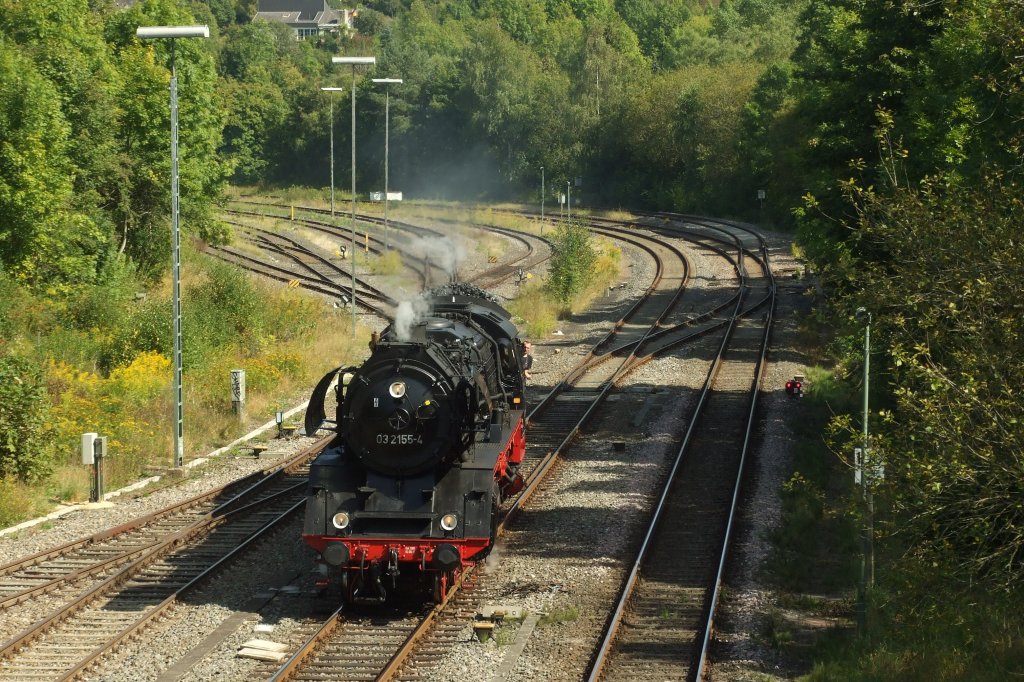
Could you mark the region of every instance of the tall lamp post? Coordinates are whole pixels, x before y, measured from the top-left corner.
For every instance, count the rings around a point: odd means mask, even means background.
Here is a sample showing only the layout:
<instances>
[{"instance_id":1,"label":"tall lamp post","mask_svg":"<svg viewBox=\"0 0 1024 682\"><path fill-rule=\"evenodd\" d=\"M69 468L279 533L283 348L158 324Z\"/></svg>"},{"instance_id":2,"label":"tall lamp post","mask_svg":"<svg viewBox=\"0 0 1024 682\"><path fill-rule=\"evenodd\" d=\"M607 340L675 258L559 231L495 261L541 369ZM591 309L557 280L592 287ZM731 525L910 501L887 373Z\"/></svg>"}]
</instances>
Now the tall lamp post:
<instances>
[{"instance_id":1,"label":"tall lamp post","mask_svg":"<svg viewBox=\"0 0 1024 682\"><path fill-rule=\"evenodd\" d=\"M874 585L873 528L873 500L868 478L874 476L875 470L869 463L869 386L870 364L870 335L872 316L863 306L856 310L855 317L865 323L864 351L863 399L861 455L856 464L865 510L862 531L862 557L858 593L858 627L862 635L866 630L866 603L867 589Z\"/></svg>"},{"instance_id":2,"label":"tall lamp post","mask_svg":"<svg viewBox=\"0 0 1024 682\"><path fill-rule=\"evenodd\" d=\"M334 171L335 167L334 160L333 110L334 96L334 92L343 92L344 88L334 87L321 87L320 90L331 93L330 98L330 169L331 197L331 213L332 219L335 215L335 188Z\"/></svg>"},{"instance_id":3,"label":"tall lamp post","mask_svg":"<svg viewBox=\"0 0 1024 682\"><path fill-rule=\"evenodd\" d=\"M390 249L388 225L389 180L389 106L390 84L402 84L404 80L393 78L381 78L377 79L372 79L372 82L385 84L386 90L386 111L385 134L385 177L384 210L385 250Z\"/></svg>"},{"instance_id":4,"label":"tall lamp post","mask_svg":"<svg viewBox=\"0 0 1024 682\"><path fill-rule=\"evenodd\" d=\"M348 64L352 66L351 115L351 183L352 205L351 213L352 293L352 339L356 333L356 249L355 234L356 212L356 104L355 71L358 65L374 65L376 61L375 57L332 57L332 64Z\"/></svg>"},{"instance_id":5,"label":"tall lamp post","mask_svg":"<svg viewBox=\"0 0 1024 682\"><path fill-rule=\"evenodd\" d=\"M174 467L183 466L184 449L183 416L182 362L181 304L180 295L180 234L178 150L178 105L175 60L175 38L209 38L209 29L207 25L191 25L187 26L162 26L138 27L136 33L139 39L170 39L170 64L171 68L170 91L171 135L171 206L172 228L172 298L174 374L175 411L174 440Z\"/></svg>"}]
</instances>

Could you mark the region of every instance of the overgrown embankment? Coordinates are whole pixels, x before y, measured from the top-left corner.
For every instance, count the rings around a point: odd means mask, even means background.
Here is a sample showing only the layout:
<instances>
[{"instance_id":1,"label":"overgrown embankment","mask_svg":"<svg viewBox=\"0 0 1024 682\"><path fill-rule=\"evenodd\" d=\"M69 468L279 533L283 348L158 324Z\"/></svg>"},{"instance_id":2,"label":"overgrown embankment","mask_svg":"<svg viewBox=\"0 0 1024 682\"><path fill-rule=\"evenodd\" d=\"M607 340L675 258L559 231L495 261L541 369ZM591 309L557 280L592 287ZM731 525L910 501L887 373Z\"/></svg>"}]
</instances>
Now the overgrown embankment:
<instances>
[{"instance_id":1,"label":"overgrown embankment","mask_svg":"<svg viewBox=\"0 0 1024 682\"><path fill-rule=\"evenodd\" d=\"M109 457L105 460L108 489L130 481L150 467L170 465L173 417L171 296L169 282L146 283L126 267L110 267L100 283L59 290L29 289L0 272L0 435L0 525L7 525L45 510L52 502L81 500L89 495L89 477L79 455L80 433L93 431L109 437ZM248 428L231 413L230 369L245 368L248 412L255 422L302 397L324 368L324 358L344 358L350 350L349 336L332 333L339 325L336 311L317 299L258 281L237 269L186 248L182 294L185 438L187 459L231 440Z\"/></svg>"}]
</instances>

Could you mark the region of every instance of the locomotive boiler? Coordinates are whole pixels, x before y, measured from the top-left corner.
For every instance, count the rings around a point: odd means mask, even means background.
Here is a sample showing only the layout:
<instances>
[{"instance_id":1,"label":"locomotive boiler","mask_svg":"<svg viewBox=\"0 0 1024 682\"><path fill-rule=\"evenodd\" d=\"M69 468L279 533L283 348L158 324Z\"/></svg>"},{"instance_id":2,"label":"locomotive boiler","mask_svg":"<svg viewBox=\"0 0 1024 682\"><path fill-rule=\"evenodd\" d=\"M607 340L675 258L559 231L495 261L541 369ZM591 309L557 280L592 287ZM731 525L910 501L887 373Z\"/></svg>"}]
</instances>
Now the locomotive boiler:
<instances>
[{"instance_id":1,"label":"locomotive boiler","mask_svg":"<svg viewBox=\"0 0 1024 682\"><path fill-rule=\"evenodd\" d=\"M399 314L372 344L371 356L359 367L340 367L328 373L315 387L306 416L306 433L328 428L337 434L311 465L302 538L320 555L319 587L337 586L348 600L382 600L402 582L417 581L441 601L461 569L485 556L493 545L499 504L523 485L517 470L525 453L526 439L522 347L510 316L491 295L474 286L452 283L425 293L417 316ZM327 419L327 397L333 391L337 404L333 420Z\"/></svg>"}]
</instances>

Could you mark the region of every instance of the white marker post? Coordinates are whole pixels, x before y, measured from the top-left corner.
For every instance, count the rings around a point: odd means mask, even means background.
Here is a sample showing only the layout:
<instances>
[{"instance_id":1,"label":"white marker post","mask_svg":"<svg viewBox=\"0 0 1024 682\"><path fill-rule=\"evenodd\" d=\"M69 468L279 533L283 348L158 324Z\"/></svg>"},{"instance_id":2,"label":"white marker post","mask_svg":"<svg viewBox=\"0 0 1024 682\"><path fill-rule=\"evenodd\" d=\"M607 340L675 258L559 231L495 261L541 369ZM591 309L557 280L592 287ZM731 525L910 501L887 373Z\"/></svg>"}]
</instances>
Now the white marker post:
<instances>
[{"instance_id":1,"label":"white marker post","mask_svg":"<svg viewBox=\"0 0 1024 682\"><path fill-rule=\"evenodd\" d=\"M246 398L245 391L245 373L244 369L231 369L231 376L232 409L237 418L242 422L245 418L245 402Z\"/></svg>"}]
</instances>

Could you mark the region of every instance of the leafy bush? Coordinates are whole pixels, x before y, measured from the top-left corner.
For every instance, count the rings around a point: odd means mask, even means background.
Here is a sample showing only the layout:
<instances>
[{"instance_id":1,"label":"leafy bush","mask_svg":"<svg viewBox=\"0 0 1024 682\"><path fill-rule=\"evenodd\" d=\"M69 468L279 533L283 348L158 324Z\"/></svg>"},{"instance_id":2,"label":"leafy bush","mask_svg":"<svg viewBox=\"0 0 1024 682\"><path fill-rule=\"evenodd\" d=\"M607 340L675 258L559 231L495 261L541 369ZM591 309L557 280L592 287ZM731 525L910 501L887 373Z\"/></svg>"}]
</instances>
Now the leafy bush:
<instances>
[{"instance_id":1,"label":"leafy bush","mask_svg":"<svg viewBox=\"0 0 1024 682\"><path fill-rule=\"evenodd\" d=\"M40 496L36 487L27 485L12 476L0 478L0 528L10 526L27 518L46 513L49 505L46 500Z\"/></svg>"},{"instance_id":2,"label":"leafy bush","mask_svg":"<svg viewBox=\"0 0 1024 682\"><path fill-rule=\"evenodd\" d=\"M103 272L104 278L99 284L85 285L77 289L69 296L66 315L67 322L79 329L102 328L117 328L129 309L128 304L137 288L131 268L125 265L112 265Z\"/></svg>"},{"instance_id":3,"label":"leafy bush","mask_svg":"<svg viewBox=\"0 0 1024 682\"><path fill-rule=\"evenodd\" d=\"M173 348L172 312L170 299L155 296L145 300L135 306L127 313L121 326L115 330L99 357L99 368L103 371L110 371L115 367L130 364L135 357L144 352L151 351L170 356Z\"/></svg>"},{"instance_id":4,"label":"leafy bush","mask_svg":"<svg viewBox=\"0 0 1024 682\"><path fill-rule=\"evenodd\" d=\"M207 280L187 290L183 303L183 334L188 342L185 347L191 355L190 366L201 363L203 352L223 346L237 344L253 351L258 350L265 323L264 302L248 274L236 267L221 262L210 262L206 269Z\"/></svg>"},{"instance_id":5,"label":"leafy bush","mask_svg":"<svg viewBox=\"0 0 1024 682\"><path fill-rule=\"evenodd\" d=\"M41 370L27 360L12 355L0 356L0 478L13 476L22 481L30 482L38 480L48 474L51 466L50 449L47 444L49 402Z\"/></svg>"},{"instance_id":6,"label":"leafy bush","mask_svg":"<svg viewBox=\"0 0 1024 682\"><path fill-rule=\"evenodd\" d=\"M813 560L821 531L824 508L824 495L820 489L797 472L782 487L782 518L778 529L772 533L774 550L772 563L776 576L785 587L800 588L820 567Z\"/></svg>"},{"instance_id":7,"label":"leafy bush","mask_svg":"<svg viewBox=\"0 0 1024 682\"><path fill-rule=\"evenodd\" d=\"M578 222L573 222L560 227L555 232L552 239L552 257L547 286L558 301L567 304L576 296L584 291L594 278L594 266L599 256L591 243L590 234L584 225Z\"/></svg>"}]
</instances>

